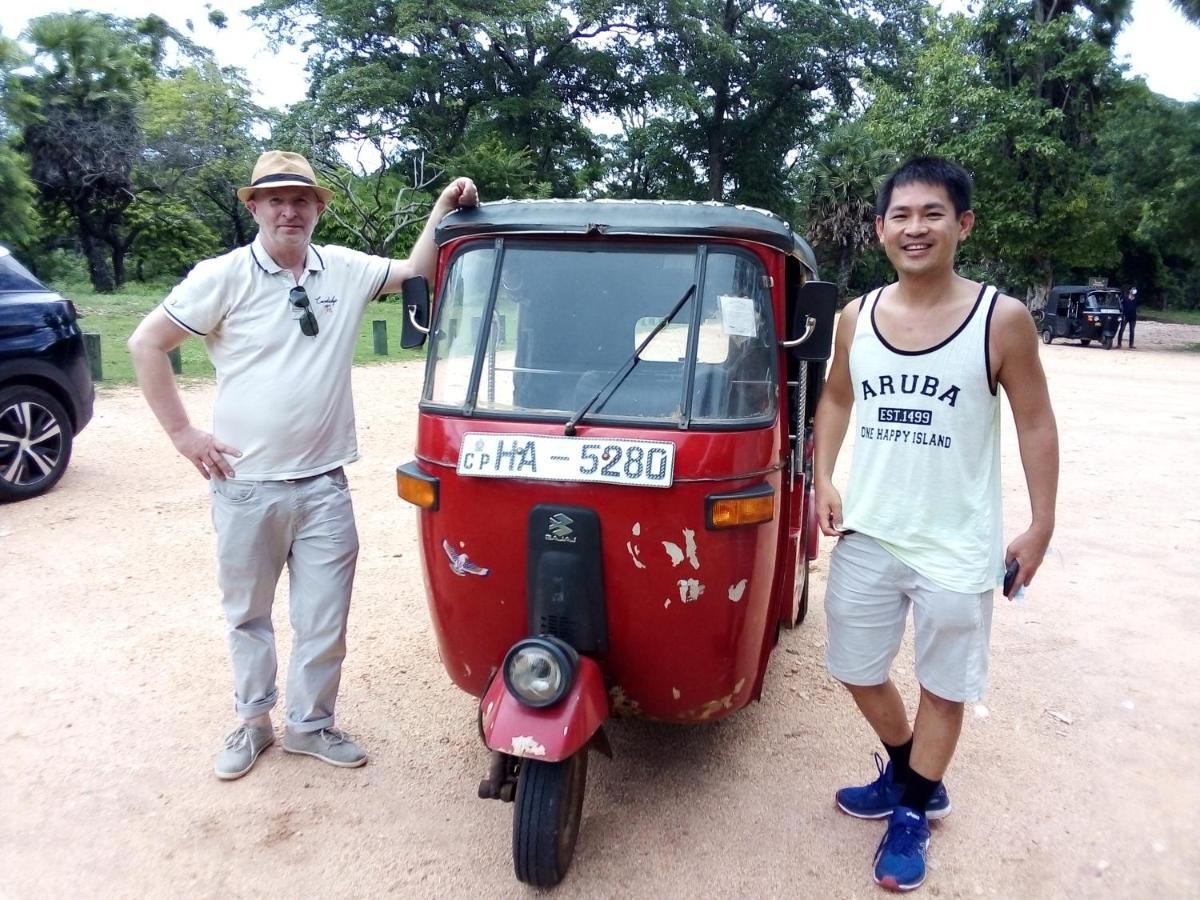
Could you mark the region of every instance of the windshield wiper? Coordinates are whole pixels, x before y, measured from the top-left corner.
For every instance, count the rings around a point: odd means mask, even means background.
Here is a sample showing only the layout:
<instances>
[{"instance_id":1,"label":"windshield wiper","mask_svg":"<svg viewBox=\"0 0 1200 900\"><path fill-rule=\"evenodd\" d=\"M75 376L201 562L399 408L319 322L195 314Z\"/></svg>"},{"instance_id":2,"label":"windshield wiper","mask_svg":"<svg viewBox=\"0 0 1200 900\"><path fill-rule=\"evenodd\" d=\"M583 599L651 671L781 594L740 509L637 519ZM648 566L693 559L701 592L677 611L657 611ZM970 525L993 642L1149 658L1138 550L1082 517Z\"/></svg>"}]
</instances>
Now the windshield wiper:
<instances>
[{"instance_id":1,"label":"windshield wiper","mask_svg":"<svg viewBox=\"0 0 1200 900\"><path fill-rule=\"evenodd\" d=\"M640 360L640 354L658 334L679 312L696 290L696 284L693 283L664 318L660 320L641 343L637 347L632 354L598 391L567 421L564 428L564 435L574 436L576 426L603 395L602 406L622 383Z\"/></svg>"}]
</instances>

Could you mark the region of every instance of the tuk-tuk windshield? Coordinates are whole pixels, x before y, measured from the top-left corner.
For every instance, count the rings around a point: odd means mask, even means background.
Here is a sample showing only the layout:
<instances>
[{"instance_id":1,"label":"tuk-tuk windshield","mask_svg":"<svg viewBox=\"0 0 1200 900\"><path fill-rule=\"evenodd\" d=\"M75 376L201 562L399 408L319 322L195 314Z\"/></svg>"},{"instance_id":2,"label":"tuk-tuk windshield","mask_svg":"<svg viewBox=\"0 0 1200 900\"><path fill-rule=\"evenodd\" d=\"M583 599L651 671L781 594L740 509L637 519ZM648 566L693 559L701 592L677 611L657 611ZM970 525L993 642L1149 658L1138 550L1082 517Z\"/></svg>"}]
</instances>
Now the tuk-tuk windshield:
<instances>
[{"instance_id":1,"label":"tuk-tuk windshield","mask_svg":"<svg viewBox=\"0 0 1200 900\"><path fill-rule=\"evenodd\" d=\"M648 424L761 421L774 415L777 394L773 329L762 263L752 254L728 246L576 244L546 241L507 242L501 251L491 242L476 244L453 257L439 304L430 351L432 361L424 400L442 407L473 408L479 414L568 418L600 390L698 278L698 289L642 352L636 365L611 393L592 406L585 421L635 418Z\"/></svg>"},{"instance_id":2,"label":"tuk-tuk windshield","mask_svg":"<svg viewBox=\"0 0 1200 900\"><path fill-rule=\"evenodd\" d=\"M1102 292L1094 292L1087 295L1087 307L1089 311L1110 311L1119 312L1120 308L1120 296L1117 292L1107 291Z\"/></svg>"}]
</instances>

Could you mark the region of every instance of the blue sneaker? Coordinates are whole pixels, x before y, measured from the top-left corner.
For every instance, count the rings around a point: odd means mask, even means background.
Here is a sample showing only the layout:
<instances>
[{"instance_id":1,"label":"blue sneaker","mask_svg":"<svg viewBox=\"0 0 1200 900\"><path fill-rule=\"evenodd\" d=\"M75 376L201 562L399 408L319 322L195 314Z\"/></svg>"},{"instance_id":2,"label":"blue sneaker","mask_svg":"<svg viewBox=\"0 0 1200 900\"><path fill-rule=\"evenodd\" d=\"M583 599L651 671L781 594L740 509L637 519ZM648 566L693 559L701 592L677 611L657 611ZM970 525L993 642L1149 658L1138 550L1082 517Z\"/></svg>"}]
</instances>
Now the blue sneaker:
<instances>
[{"instance_id":1,"label":"blue sneaker","mask_svg":"<svg viewBox=\"0 0 1200 900\"><path fill-rule=\"evenodd\" d=\"M912 890L922 885L926 875L926 853L930 838L930 831L926 817L915 810L904 807L897 807L890 817L887 831L879 846L875 857L874 878L876 883L887 890L901 892Z\"/></svg>"},{"instance_id":2,"label":"blue sneaker","mask_svg":"<svg viewBox=\"0 0 1200 900\"><path fill-rule=\"evenodd\" d=\"M873 755L880 775L873 783L860 787L849 787L838 790L835 796L837 806L848 815L865 819L877 819L890 816L900 803L904 787L895 783L892 776L892 764L889 760L885 767L882 757L877 752ZM939 783L928 803L925 811L927 819L940 819L951 813L951 806L945 786Z\"/></svg>"}]
</instances>

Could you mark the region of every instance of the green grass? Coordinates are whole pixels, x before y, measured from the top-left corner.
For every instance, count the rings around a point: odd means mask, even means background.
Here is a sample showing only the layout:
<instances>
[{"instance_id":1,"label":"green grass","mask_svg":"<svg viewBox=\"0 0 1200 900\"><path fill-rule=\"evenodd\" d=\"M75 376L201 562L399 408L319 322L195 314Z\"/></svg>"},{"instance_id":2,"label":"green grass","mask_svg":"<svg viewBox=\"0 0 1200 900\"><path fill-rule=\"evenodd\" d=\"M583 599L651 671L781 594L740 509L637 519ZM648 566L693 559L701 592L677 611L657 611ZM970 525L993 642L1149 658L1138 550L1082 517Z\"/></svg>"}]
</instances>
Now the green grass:
<instances>
[{"instance_id":1,"label":"green grass","mask_svg":"<svg viewBox=\"0 0 1200 900\"><path fill-rule=\"evenodd\" d=\"M73 301L82 317L80 324L82 331L100 333L104 385L131 384L136 380L126 345L127 340L144 316L166 297L171 285L142 285L133 283L120 293L97 294L84 284L58 284L54 288ZM356 346L354 364L363 364L421 358L425 351L402 351L399 346L404 308L397 299L371 304L367 310ZM207 358L202 340L194 338L184 342L180 349L182 366L181 381L213 378L213 369ZM378 356L374 353L373 324L376 319L386 321L389 356Z\"/></svg>"},{"instance_id":2,"label":"green grass","mask_svg":"<svg viewBox=\"0 0 1200 900\"><path fill-rule=\"evenodd\" d=\"M1153 310L1139 309L1138 313L1139 319L1145 319L1163 323L1200 325L1200 309L1188 310Z\"/></svg>"}]
</instances>

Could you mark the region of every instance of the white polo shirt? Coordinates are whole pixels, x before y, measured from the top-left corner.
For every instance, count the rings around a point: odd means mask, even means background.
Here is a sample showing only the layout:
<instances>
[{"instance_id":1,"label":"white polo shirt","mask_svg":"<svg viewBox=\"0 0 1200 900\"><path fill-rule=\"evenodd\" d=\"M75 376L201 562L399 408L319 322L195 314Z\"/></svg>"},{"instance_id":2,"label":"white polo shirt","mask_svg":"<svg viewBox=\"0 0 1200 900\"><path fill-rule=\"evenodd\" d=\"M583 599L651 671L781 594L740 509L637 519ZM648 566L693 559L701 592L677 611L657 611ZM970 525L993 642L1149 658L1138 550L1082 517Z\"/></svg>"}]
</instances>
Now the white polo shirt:
<instances>
[{"instance_id":1,"label":"white polo shirt","mask_svg":"<svg viewBox=\"0 0 1200 900\"><path fill-rule=\"evenodd\" d=\"M258 238L250 245L199 263L164 301L160 308L177 325L204 338L206 350L216 370L217 386L213 423L214 437L242 451L243 457L229 459L237 480L283 480L318 474L358 459L351 382L351 361L367 303L379 295L392 261L337 246L309 246L300 282L271 258ZM320 328L313 337L302 334L298 314L287 295L296 284L304 285Z\"/></svg>"}]
</instances>

